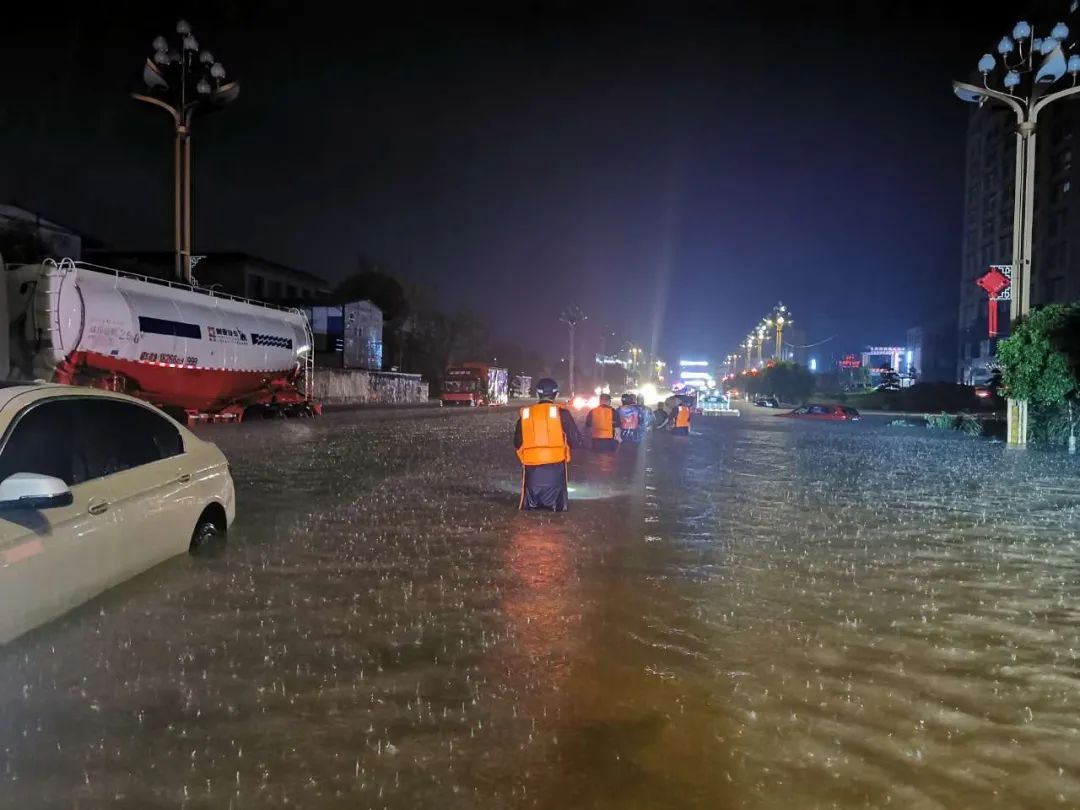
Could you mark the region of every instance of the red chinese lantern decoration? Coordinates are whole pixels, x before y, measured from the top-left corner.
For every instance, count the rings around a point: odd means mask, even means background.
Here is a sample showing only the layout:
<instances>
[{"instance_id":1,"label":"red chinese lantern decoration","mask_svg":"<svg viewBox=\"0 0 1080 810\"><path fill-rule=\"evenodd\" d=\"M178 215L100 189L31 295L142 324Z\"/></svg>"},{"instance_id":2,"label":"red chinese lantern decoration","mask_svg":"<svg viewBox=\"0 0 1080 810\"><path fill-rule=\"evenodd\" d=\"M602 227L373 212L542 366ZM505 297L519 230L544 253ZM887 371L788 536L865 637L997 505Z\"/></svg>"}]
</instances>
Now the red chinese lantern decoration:
<instances>
[{"instance_id":1,"label":"red chinese lantern decoration","mask_svg":"<svg viewBox=\"0 0 1080 810\"><path fill-rule=\"evenodd\" d=\"M988 293L988 329L990 337L996 337L998 330L998 306L999 296L1011 286L1011 279L997 267L993 266L990 270L976 280L977 284Z\"/></svg>"}]
</instances>

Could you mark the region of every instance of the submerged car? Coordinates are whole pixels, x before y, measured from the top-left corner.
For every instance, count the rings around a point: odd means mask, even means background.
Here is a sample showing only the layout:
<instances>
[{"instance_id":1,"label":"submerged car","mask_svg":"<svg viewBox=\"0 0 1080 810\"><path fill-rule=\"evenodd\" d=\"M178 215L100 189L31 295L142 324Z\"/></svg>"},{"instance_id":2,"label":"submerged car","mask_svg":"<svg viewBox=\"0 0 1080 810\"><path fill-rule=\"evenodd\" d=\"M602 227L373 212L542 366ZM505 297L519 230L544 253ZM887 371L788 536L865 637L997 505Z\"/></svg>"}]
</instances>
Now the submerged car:
<instances>
[{"instance_id":1,"label":"submerged car","mask_svg":"<svg viewBox=\"0 0 1080 810\"><path fill-rule=\"evenodd\" d=\"M754 406L769 408L780 408L780 404L776 397L770 396L768 397L760 397L754 400Z\"/></svg>"},{"instance_id":2,"label":"submerged car","mask_svg":"<svg viewBox=\"0 0 1080 810\"><path fill-rule=\"evenodd\" d=\"M200 439L162 412L138 399L101 390L49 384L10 384L0 388L0 643L6 642L70 610L106 590L171 557L207 545L225 534L235 515L234 486L225 456L214 444Z\"/></svg>"},{"instance_id":3,"label":"submerged car","mask_svg":"<svg viewBox=\"0 0 1080 810\"><path fill-rule=\"evenodd\" d=\"M827 421L857 421L861 418L859 412L854 408L848 406L829 404L807 404L783 414L777 416Z\"/></svg>"}]
</instances>

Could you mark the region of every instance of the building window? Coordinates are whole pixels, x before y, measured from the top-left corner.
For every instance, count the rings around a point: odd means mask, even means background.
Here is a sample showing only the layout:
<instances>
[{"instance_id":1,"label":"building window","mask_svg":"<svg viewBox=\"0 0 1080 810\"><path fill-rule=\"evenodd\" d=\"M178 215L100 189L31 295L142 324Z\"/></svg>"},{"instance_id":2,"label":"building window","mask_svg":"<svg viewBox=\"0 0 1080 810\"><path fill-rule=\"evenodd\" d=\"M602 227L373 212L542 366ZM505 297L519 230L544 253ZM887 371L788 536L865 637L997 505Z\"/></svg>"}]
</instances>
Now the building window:
<instances>
[{"instance_id":1,"label":"building window","mask_svg":"<svg viewBox=\"0 0 1080 810\"><path fill-rule=\"evenodd\" d=\"M288 284L286 287L286 298L292 300L298 297L296 285Z\"/></svg>"},{"instance_id":2,"label":"building window","mask_svg":"<svg viewBox=\"0 0 1080 810\"><path fill-rule=\"evenodd\" d=\"M272 280L267 283L267 298L272 299L281 299L281 281Z\"/></svg>"},{"instance_id":3,"label":"building window","mask_svg":"<svg viewBox=\"0 0 1080 810\"><path fill-rule=\"evenodd\" d=\"M265 288L264 283L264 279L262 276L255 274L251 274L248 281L249 287L248 296L254 298L259 298L263 297Z\"/></svg>"}]
</instances>

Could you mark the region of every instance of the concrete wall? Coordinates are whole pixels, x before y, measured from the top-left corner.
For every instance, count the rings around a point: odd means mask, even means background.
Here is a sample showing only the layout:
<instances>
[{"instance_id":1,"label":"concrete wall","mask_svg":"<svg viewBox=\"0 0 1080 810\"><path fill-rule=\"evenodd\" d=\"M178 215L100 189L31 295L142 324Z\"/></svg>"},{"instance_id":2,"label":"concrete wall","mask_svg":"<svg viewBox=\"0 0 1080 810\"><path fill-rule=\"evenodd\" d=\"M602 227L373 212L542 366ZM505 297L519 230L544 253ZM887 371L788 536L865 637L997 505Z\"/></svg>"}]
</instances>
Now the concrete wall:
<instances>
[{"instance_id":1,"label":"concrete wall","mask_svg":"<svg viewBox=\"0 0 1080 810\"><path fill-rule=\"evenodd\" d=\"M428 383L417 374L378 372L356 369L336 369L316 367L314 374L314 399L323 405L368 404L419 404L428 402Z\"/></svg>"}]
</instances>

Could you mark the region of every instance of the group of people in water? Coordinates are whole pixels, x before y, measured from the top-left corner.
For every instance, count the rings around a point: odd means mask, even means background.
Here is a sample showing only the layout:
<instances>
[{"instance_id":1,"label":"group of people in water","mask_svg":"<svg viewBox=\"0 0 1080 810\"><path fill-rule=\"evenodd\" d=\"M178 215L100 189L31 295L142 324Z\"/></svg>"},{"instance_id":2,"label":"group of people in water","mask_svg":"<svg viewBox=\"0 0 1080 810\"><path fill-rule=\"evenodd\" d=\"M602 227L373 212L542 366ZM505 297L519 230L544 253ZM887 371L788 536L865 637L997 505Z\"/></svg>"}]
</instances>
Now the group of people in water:
<instances>
[{"instance_id":1,"label":"group of people in water","mask_svg":"<svg viewBox=\"0 0 1080 810\"><path fill-rule=\"evenodd\" d=\"M569 410L555 401L559 391L556 381L546 378L539 381L536 387L538 403L520 408L513 441L522 467L522 492L519 508L525 510L539 509L564 512L568 507L568 468L572 449L582 447L586 442ZM638 445L649 429L665 430L677 435L689 435L691 408L683 398L675 397L668 400L669 410L660 407L653 411L642 405L632 393L622 395L620 408L613 407L610 394L600 394L600 403L586 415L585 426L593 451L606 453L615 452L621 444Z\"/></svg>"}]
</instances>

